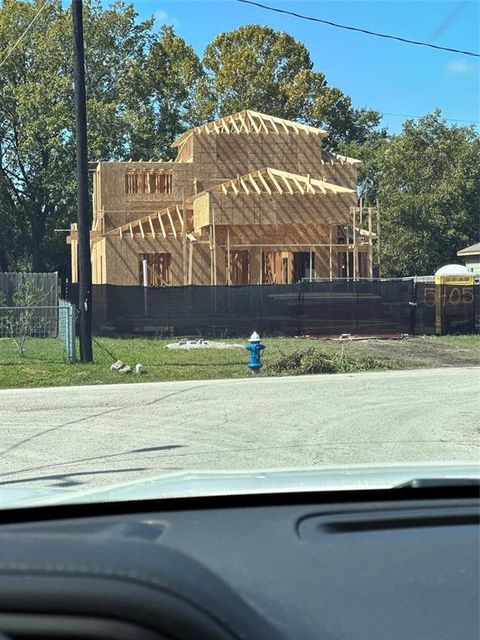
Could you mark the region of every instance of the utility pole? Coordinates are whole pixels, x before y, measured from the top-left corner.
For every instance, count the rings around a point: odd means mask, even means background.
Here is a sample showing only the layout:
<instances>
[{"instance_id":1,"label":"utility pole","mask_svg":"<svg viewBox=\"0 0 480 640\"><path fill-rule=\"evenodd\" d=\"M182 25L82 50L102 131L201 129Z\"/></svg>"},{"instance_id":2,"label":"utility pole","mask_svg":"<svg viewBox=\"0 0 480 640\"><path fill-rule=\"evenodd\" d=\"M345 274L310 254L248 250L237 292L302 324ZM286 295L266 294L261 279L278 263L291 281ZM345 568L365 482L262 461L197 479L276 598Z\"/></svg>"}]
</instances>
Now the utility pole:
<instances>
[{"instance_id":1,"label":"utility pole","mask_svg":"<svg viewBox=\"0 0 480 640\"><path fill-rule=\"evenodd\" d=\"M83 363L92 362L93 358L92 349L91 321L92 301L92 275L91 271L89 197L88 182L87 133L84 51L82 0L72 0L73 38L75 115L76 127L76 161L77 195L78 251L78 267L79 297L78 301L79 315L80 358Z\"/></svg>"}]
</instances>

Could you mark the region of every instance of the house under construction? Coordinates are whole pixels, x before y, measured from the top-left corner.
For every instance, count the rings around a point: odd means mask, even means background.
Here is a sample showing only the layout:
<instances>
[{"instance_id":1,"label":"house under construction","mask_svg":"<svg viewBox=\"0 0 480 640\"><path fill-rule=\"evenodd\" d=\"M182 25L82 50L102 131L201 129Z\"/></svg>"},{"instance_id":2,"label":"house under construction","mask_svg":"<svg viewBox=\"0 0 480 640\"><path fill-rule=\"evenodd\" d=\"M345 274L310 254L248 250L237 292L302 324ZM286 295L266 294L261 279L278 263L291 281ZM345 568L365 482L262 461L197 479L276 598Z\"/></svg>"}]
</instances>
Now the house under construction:
<instances>
[{"instance_id":1,"label":"house under construction","mask_svg":"<svg viewBox=\"0 0 480 640\"><path fill-rule=\"evenodd\" d=\"M246 110L188 130L173 143L178 155L174 161L102 162L90 164L93 175L93 222L91 233L93 284L165 286L170 285L230 285L291 283L304 278L372 277L372 218L370 210L362 219L362 209L357 208L356 181L360 161L328 152L321 147L326 132L321 129ZM71 244L72 280L77 281L77 227L73 224L67 241Z\"/></svg>"}]
</instances>

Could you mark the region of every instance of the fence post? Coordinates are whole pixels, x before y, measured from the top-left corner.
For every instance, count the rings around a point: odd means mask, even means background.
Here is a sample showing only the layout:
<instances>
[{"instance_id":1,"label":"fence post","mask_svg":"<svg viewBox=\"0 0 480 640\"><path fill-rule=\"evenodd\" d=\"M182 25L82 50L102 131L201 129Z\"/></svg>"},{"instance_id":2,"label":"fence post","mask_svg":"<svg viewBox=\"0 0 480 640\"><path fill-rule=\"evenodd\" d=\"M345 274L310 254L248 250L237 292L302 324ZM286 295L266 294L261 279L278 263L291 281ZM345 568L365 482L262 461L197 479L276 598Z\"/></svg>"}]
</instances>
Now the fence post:
<instances>
[{"instance_id":1,"label":"fence post","mask_svg":"<svg viewBox=\"0 0 480 640\"><path fill-rule=\"evenodd\" d=\"M297 285L299 288L298 297L298 301L297 334L299 336L303 335L303 303L304 299L303 292L303 283L301 282Z\"/></svg>"},{"instance_id":2,"label":"fence post","mask_svg":"<svg viewBox=\"0 0 480 640\"><path fill-rule=\"evenodd\" d=\"M416 320L417 298L417 276L415 275L411 282L411 292L409 304L410 308L410 324L409 331L410 335L414 336L416 328Z\"/></svg>"},{"instance_id":3,"label":"fence post","mask_svg":"<svg viewBox=\"0 0 480 640\"><path fill-rule=\"evenodd\" d=\"M69 351L68 355L70 363L76 362L76 328L75 307L71 303L67 303L68 319L68 338Z\"/></svg>"}]
</instances>

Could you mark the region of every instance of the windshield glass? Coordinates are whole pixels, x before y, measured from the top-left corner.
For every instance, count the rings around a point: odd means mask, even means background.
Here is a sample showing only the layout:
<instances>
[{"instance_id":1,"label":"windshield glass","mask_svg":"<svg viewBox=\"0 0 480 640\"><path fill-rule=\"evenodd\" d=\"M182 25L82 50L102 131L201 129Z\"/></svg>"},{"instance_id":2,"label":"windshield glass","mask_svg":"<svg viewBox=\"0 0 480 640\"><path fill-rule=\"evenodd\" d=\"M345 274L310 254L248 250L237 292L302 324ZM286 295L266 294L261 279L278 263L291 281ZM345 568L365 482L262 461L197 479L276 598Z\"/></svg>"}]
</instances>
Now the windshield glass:
<instances>
[{"instance_id":1,"label":"windshield glass","mask_svg":"<svg viewBox=\"0 0 480 640\"><path fill-rule=\"evenodd\" d=\"M480 265L479 4L471 2L358 2L139 0L130 3L95 0L3 0L0 9L0 505L13 506L120 485L116 498L128 494L128 484L155 480L151 495L233 491L245 488L317 486L357 469L360 484L371 466L403 470L408 477L445 475L445 466L479 463ZM436 471L423 472L418 465L436 465Z\"/></svg>"}]
</instances>

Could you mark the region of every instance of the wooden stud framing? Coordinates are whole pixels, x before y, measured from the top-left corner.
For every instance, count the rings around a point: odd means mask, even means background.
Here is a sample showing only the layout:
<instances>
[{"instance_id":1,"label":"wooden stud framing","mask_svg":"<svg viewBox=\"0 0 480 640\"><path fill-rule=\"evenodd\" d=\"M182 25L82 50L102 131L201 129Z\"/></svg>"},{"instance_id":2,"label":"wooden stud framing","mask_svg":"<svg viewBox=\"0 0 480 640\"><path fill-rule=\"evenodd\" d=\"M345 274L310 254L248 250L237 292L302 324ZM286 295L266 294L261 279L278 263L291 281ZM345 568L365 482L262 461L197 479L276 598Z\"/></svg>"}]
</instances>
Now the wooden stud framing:
<instances>
[{"instance_id":1,"label":"wooden stud framing","mask_svg":"<svg viewBox=\"0 0 480 640\"><path fill-rule=\"evenodd\" d=\"M227 123L226 123L224 118L223 117L221 121L224 128L224 132L228 134L231 134L230 129ZM232 119L232 123L234 122Z\"/></svg>"},{"instance_id":2,"label":"wooden stud framing","mask_svg":"<svg viewBox=\"0 0 480 640\"><path fill-rule=\"evenodd\" d=\"M244 132L248 134L249 133L250 133L249 127L247 125L244 119L244 116L245 112L240 112L239 114L239 118L244 128Z\"/></svg>"},{"instance_id":3,"label":"wooden stud framing","mask_svg":"<svg viewBox=\"0 0 480 640\"><path fill-rule=\"evenodd\" d=\"M235 119L231 119L233 120L231 122L234 129L235 133L239 134L240 132L240 130L237 125Z\"/></svg>"},{"instance_id":4,"label":"wooden stud framing","mask_svg":"<svg viewBox=\"0 0 480 640\"><path fill-rule=\"evenodd\" d=\"M306 181L305 183L307 188L310 192L311 193L315 193L315 189L313 187L311 183L311 179L310 174L307 174Z\"/></svg>"},{"instance_id":5,"label":"wooden stud framing","mask_svg":"<svg viewBox=\"0 0 480 640\"><path fill-rule=\"evenodd\" d=\"M175 208L176 213L179 220L180 225L182 233L184 231L185 227L183 216L183 215L178 205L176 205ZM186 218L185 204L184 199L183 200L182 208L185 215Z\"/></svg>"},{"instance_id":6,"label":"wooden stud framing","mask_svg":"<svg viewBox=\"0 0 480 640\"><path fill-rule=\"evenodd\" d=\"M153 223L151 216L149 216L149 223L151 231L152 237L153 238L155 239L156 235L154 228Z\"/></svg>"},{"instance_id":7,"label":"wooden stud framing","mask_svg":"<svg viewBox=\"0 0 480 640\"><path fill-rule=\"evenodd\" d=\"M254 129L255 133L257 133L258 134L261 130L257 125L250 111L247 111L246 113L247 117L249 120Z\"/></svg>"},{"instance_id":8,"label":"wooden stud framing","mask_svg":"<svg viewBox=\"0 0 480 640\"><path fill-rule=\"evenodd\" d=\"M158 212L157 215L158 219L162 234L164 239L166 239L167 236L163 221L160 212Z\"/></svg>"},{"instance_id":9,"label":"wooden stud framing","mask_svg":"<svg viewBox=\"0 0 480 640\"><path fill-rule=\"evenodd\" d=\"M166 213L170 223L174 237L177 239L177 234L170 210L171 209L167 208Z\"/></svg>"},{"instance_id":10,"label":"wooden stud framing","mask_svg":"<svg viewBox=\"0 0 480 640\"><path fill-rule=\"evenodd\" d=\"M230 243L230 228L228 225L227 230L227 285L231 286L231 264Z\"/></svg>"},{"instance_id":11,"label":"wooden stud framing","mask_svg":"<svg viewBox=\"0 0 480 640\"><path fill-rule=\"evenodd\" d=\"M181 222L182 242L182 266L183 284L187 286L188 280L188 275L187 271L188 267L187 260L188 262L187 253L187 223L186 209L185 194L185 190L186 189L182 188L182 211L181 215L179 209L177 205L177 211L179 218Z\"/></svg>"},{"instance_id":12,"label":"wooden stud framing","mask_svg":"<svg viewBox=\"0 0 480 640\"><path fill-rule=\"evenodd\" d=\"M291 186L289 180L283 175L279 176L282 178L290 194L293 194L294 192Z\"/></svg>"},{"instance_id":13,"label":"wooden stud framing","mask_svg":"<svg viewBox=\"0 0 480 640\"><path fill-rule=\"evenodd\" d=\"M333 278L332 270L333 264L333 251L332 234L333 236L332 229L332 225L330 222L329 227L329 278L331 282Z\"/></svg>"},{"instance_id":14,"label":"wooden stud framing","mask_svg":"<svg viewBox=\"0 0 480 640\"><path fill-rule=\"evenodd\" d=\"M216 255L217 251L216 242L216 234L215 215L215 211L212 207L212 223L213 239L212 237L213 245L213 283L214 287L217 283L217 264Z\"/></svg>"},{"instance_id":15,"label":"wooden stud framing","mask_svg":"<svg viewBox=\"0 0 480 640\"><path fill-rule=\"evenodd\" d=\"M268 128L267 126L264 118L260 118L260 123L263 127L264 129L266 134L268 134L270 133Z\"/></svg>"},{"instance_id":16,"label":"wooden stud framing","mask_svg":"<svg viewBox=\"0 0 480 640\"><path fill-rule=\"evenodd\" d=\"M257 173L259 179L262 183L265 188L265 189L270 196L272 192L270 187L264 177L261 171L259 171L258 174Z\"/></svg>"},{"instance_id":17,"label":"wooden stud framing","mask_svg":"<svg viewBox=\"0 0 480 640\"><path fill-rule=\"evenodd\" d=\"M244 178L240 178L240 183L242 186L245 192L245 193L250 194L250 190L249 190L248 186L243 179Z\"/></svg>"},{"instance_id":18,"label":"wooden stud framing","mask_svg":"<svg viewBox=\"0 0 480 640\"><path fill-rule=\"evenodd\" d=\"M257 193L261 193L261 191L252 175L250 173L249 178L249 180L252 185Z\"/></svg>"},{"instance_id":19,"label":"wooden stud framing","mask_svg":"<svg viewBox=\"0 0 480 640\"><path fill-rule=\"evenodd\" d=\"M208 283L208 251L205 244L210 244L211 284L224 283L231 286L235 269L232 249L238 247L252 248L251 280L257 282L258 267L260 284L265 280L262 256L264 250L309 251L305 266L310 267L309 278L328 275L331 280L336 275L335 247L341 246L347 257L347 277L352 277L349 256L353 251L353 278L359 277L359 252L368 251L368 272L371 277L375 260L375 235L371 230L375 222L369 209L368 216L368 239L359 236L367 235L358 225L358 208L353 215L353 228L349 230L346 244L336 244L335 225L352 221L351 215L347 219L349 200L354 198L354 190L328 183L336 178L319 165L323 161L321 148L311 149L311 157L307 157L309 144L305 136L315 137L315 130L307 126L248 110L229 116L224 116L190 131L175 144L182 156L179 163L187 159L193 163L192 167L180 166L175 168L175 190L166 197L155 195L164 187L147 176L144 192L151 181L151 195L131 202L128 198L122 202L123 192L108 200L113 208L126 209L130 216L107 216L107 222L118 220L122 225L107 230L106 235L137 240L153 238L151 251L170 251L172 256L172 280L173 284L192 284L193 274L195 282ZM197 137L198 148L203 140L216 146L215 134L231 135L228 139L223 136L224 144L231 143L231 150L224 153L219 149L210 157L211 150L200 149L194 163L190 149L193 145L193 131ZM229 169L229 161L223 156L236 153L234 143L241 145L246 142L235 140L236 135L248 133L253 153L245 155L246 168L243 163L243 157L231 158L232 164L242 168ZM288 145L297 145L296 135L303 135L300 142L305 175L295 174L294 161L281 162L283 156L292 155ZM255 150L254 133L272 144L271 151L275 168L264 168L263 154ZM191 203L198 191L211 191L223 195L217 199L207 196L195 203L196 214L192 223ZM259 201L259 215L252 219L261 226L247 228L250 212L256 212L255 205ZM345 180L354 181L354 167L344 166ZM134 163L124 168L133 174L146 168ZM367 225L366 212L361 202L360 222ZM339 173L343 158L331 159ZM201 245L193 265L194 241ZM323 211L321 194L328 194L327 205ZM345 199L332 197L343 193L352 195ZM262 214L270 208L278 217ZM314 258L322 257L315 272ZM161 171L151 163L148 168L153 172ZM95 222L100 232L101 218L97 216ZM323 263L323 255L326 263L328 250L328 273ZM194 225L202 225L204 220L206 225L202 231ZM124 249L126 257L131 250L127 245ZM234 175L238 171L248 171L245 175ZM315 215L317 201L321 215ZM199 274L192 273L198 262ZM316 247L326 247L316 255ZM290 168L292 172L281 170L282 166ZM199 188L193 187L198 177ZM293 230L285 232L283 225ZM185 192L193 198L185 199ZM227 250L226 259L223 250L225 245ZM319 137L325 133L317 130ZM288 194L296 197L285 199ZM237 201L232 197L240 195ZM219 179L214 176L226 176ZM226 215L222 215L224 206Z\"/></svg>"},{"instance_id":20,"label":"wooden stud framing","mask_svg":"<svg viewBox=\"0 0 480 640\"><path fill-rule=\"evenodd\" d=\"M279 132L278 127L277 127L274 119L272 118L274 117L269 117L269 121L271 122L272 126L273 127L276 134L280 133Z\"/></svg>"},{"instance_id":21,"label":"wooden stud framing","mask_svg":"<svg viewBox=\"0 0 480 640\"><path fill-rule=\"evenodd\" d=\"M305 195L306 191L306 189L304 189L300 183L299 179L296 177L294 177L293 180L298 189L302 195Z\"/></svg>"},{"instance_id":22,"label":"wooden stud framing","mask_svg":"<svg viewBox=\"0 0 480 640\"><path fill-rule=\"evenodd\" d=\"M189 241L189 256L188 277L188 284L191 285L192 283L193 262L193 241Z\"/></svg>"},{"instance_id":23,"label":"wooden stud framing","mask_svg":"<svg viewBox=\"0 0 480 640\"><path fill-rule=\"evenodd\" d=\"M283 193L283 191L279 184L275 178L274 174L273 174L272 170L268 169L268 175L277 189L279 193Z\"/></svg>"},{"instance_id":24,"label":"wooden stud framing","mask_svg":"<svg viewBox=\"0 0 480 640\"><path fill-rule=\"evenodd\" d=\"M288 127L286 123L286 122L282 119L280 123L282 124L284 130L288 135L289 131Z\"/></svg>"}]
</instances>

